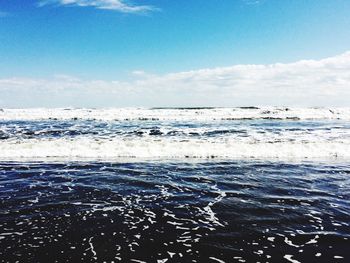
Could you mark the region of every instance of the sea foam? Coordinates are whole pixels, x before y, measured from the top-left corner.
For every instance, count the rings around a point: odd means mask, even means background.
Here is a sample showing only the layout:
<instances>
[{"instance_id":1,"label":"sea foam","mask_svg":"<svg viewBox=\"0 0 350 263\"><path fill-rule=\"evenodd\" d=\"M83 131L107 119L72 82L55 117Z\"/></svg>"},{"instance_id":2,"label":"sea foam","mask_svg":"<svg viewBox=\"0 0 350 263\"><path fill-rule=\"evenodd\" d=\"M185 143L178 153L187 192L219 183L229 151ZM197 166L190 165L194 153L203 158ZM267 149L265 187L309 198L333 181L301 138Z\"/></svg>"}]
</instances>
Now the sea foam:
<instances>
[{"instance_id":1,"label":"sea foam","mask_svg":"<svg viewBox=\"0 0 350 263\"><path fill-rule=\"evenodd\" d=\"M104 120L108 121L119 120L154 120L201 121L224 120L267 119L313 120L332 119L350 120L350 108L298 108L276 107L241 107L237 108L156 108L152 109L140 108L107 108L103 109L67 108L48 109L44 108L20 109L3 109L0 113L0 120L40 120L49 119L66 120L73 119Z\"/></svg>"},{"instance_id":2,"label":"sea foam","mask_svg":"<svg viewBox=\"0 0 350 263\"><path fill-rule=\"evenodd\" d=\"M246 107L244 108L223 108L139 109L126 108L116 109L5 109L0 112L0 159L13 159L60 158L67 159L109 159L132 158L146 159L221 158L225 159L254 158L350 158L350 108L292 108L270 107Z\"/></svg>"}]
</instances>

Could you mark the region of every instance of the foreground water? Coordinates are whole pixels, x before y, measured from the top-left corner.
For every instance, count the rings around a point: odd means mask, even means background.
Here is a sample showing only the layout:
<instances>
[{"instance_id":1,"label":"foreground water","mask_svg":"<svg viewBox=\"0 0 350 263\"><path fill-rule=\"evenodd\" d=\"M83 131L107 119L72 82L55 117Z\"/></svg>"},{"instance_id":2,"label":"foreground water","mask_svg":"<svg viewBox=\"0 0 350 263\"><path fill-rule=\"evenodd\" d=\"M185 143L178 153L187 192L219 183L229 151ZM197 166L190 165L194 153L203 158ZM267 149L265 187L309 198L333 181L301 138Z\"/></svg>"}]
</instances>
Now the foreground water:
<instances>
[{"instance_id":1,"label":"foreground water","mask_svg":"<svg viewBox=\"0 0 350 263\"><path fill-rule=\"evenodd\" d=\"M350 165L349 161L350 129L348 109L237 108L233 109L164 109L146 110L142 109L76 110L70 109L46 110L4 110L0 112L0 262L260 262L348 262L350 258Z\"/></svg>"},{"instance_id":2,"label":"foreground water","mask_svg":"<svg viewBox=\"0 0 350 263\"><path fill-rule=\"evenodd\" d=\"M150 163L79 163L0 163L0 205L0 257L3 262L103 262L185 262L281 262L291 259L303 262L336 262L350 258L350 178L349 164L300 163L296 164L261 162L257 161L221 162L208 161L197 163L154 162Z\"/></svg>"}]
</instances>

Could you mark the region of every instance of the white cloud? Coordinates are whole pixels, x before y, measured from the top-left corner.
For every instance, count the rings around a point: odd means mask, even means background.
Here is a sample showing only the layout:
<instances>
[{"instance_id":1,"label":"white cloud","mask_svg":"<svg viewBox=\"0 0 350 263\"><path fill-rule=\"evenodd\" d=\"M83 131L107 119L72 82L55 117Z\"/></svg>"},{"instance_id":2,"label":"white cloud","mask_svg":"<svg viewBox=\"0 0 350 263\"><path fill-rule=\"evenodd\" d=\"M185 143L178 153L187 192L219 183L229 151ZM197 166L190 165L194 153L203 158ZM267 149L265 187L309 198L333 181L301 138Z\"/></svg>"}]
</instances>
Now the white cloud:
<instances>
[{"instance_id":1,"label":"white cloud","mask_svg":"<svg viewBox=\"0 0 350 263\"><path fill-rule=\"evenodd\" d=\"M0 80L0 91L4 102L0 107L57 106L97 107L104 106L222 106L257 105L288 105L311 106L347 106L350 99L350 51L340 55L320 60L304 60L293 63L280 63L265 65L238 65L227 67L205 69L159 75L151 75L139 70L131 73L135 80L125 81L86 80L68 76L60 75L47 79L9 78Z\"/></svg>"},{"instance_id":2,"label":"white cloud","mask_svg":"<svg viewBox=\"0 0 350 263\"><path fill-rule=\"evenodd\" d=\"M127 13L139 13L157 10L157 8L151 6L145 5L133 5L128 3L124 0L41 0L38 4L40 7L43 6L55 4L57 5L68 6L91 7L99 9L112 10Z\"/></svg>"}]
</instances>

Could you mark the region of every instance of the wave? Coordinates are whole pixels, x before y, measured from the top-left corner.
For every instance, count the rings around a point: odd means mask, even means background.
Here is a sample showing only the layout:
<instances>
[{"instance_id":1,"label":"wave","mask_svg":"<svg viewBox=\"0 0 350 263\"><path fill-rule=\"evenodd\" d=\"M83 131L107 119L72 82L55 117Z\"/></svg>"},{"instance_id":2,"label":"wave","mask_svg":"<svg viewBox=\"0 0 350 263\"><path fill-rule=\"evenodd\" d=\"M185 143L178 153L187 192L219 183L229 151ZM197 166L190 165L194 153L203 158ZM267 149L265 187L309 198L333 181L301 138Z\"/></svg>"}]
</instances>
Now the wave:
<instances>
[{"instance_id":1,"label":"wave","mask_svg":"<svg viewBox=\"0 0 350 263\"><path fill-rule=\"evenodd\" d=\"M241 107L239 108L160 108L146 109L142 108L78 109L3 109L0 113L0 159L37 158L91 159L122 158L168 159L175 158L221 158L225 159L240 158L350 158L350 135L349 130L350 108L294 108L272 107Z\"/></svg>"},{"instance_id":2,"label":"wave","mask_svg":"<svg viewBox=\"0 0 350 263\"><path fill-rule=\"evenodd\" d=\"M93 120L116 121L191 121L250 120L258 119L273 120L322 120L326 119L343 120L350 120L350 108L297 108L275 107L239 107L237 108L154 108L150 109L140 108L119 108L97 109L77 109L69 108L47 109L42 108L26 109L3 109L0 112L0 120L6 121L7 120Z\"/></svg>"},{"instance_id":3,"label":"wave","mask_svg":"<svg viewBox=\"0 0 350 263\"><path fill-rule=\"evenodd\" d=\"M165 138L150 139L148 138L116 138L102 139L81 137L81 138L35 139L28 139L20 141L4 141L0 142L0 158L4 159L33 158L72 158L77 159L124 158L145 158L150 159L161 158L165 159L178 158L276 158L284 159L285 158L321 158L325 157L350 158L350 141L334 141L328 142L324 141L316 142L258 142L254 143L248 142L238 142L234 139L218 140L180 139L176 140Z\"/></svg>"}]
</instances>

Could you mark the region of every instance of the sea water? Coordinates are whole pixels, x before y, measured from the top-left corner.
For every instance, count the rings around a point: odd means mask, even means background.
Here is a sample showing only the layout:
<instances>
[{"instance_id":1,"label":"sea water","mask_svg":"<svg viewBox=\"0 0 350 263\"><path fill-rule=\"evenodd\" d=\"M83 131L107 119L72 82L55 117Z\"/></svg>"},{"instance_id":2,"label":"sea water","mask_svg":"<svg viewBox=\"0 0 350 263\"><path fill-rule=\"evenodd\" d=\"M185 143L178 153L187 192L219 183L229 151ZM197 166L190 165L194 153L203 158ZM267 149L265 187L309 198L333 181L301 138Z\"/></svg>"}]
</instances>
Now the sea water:
<instances>
[{"instance_id":1,"label":"sea water","mask_svg":"<svg viewBox=\"0 0 350 263\"><path fill-rule=\"evenodd\" d=\"M0 262L256 262L347 262L350 258L350 108L311 108L245 107L241 108L72 109L0 109Z\"/></svg>"}]
</instances>

